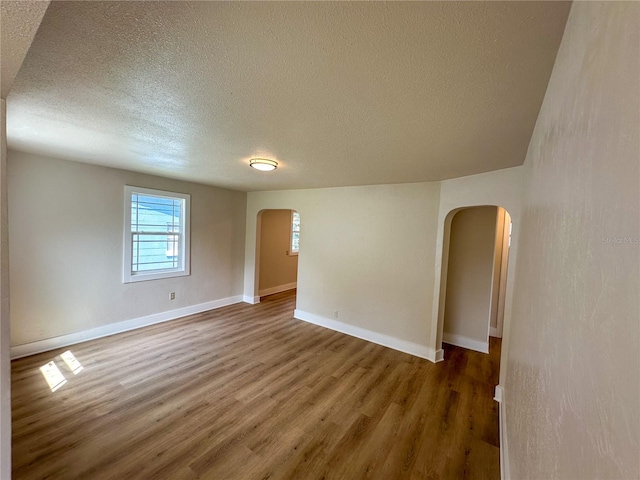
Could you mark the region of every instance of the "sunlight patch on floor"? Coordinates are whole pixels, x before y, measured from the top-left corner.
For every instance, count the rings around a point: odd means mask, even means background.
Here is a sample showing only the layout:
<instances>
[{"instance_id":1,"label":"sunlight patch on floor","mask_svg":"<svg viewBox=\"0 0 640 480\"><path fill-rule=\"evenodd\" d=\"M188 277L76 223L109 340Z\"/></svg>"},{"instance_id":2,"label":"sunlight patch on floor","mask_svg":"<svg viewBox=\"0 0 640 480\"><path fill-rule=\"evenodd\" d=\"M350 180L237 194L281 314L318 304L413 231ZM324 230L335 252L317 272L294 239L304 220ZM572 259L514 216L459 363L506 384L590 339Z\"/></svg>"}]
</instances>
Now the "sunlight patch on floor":
<instances>
[{"instance_id":1,"label":"sunlight patch on floor","mask_svg":"<svg viewBox=\"0 0 640 480\"><path fill-rule=\"evenodd\" d=\"M55 358L41 367L40 370L52 392L54 392L67 383L67 379L60 370L55 362ZM66 350L59 357L73 374L76 375L85 368L82 365L76 358L70 350Z\"/></svg>"},{"instance_id":2,"label":"sunlight patch on floor","mask_svg":"<svg viewBox=\"0 0 640 480\"><path fill-rule=\"evenodd\" d=\"M60 355L60 356L65 363L75 376L84 368L79 361L75 357L69 349Z\"/></svg>"},{"instance_id":3,"label":"sunlight patch on floor","mask_svg":"<svg viewBox=\"0 0 640 480\"><path fill-rule=\"evenodd\" d=\"M63 374L60 371L54 361L51 361L39 368L48 384L52 392L54 392L64 385L67 381Z\"/></svg>"}]
</instances>

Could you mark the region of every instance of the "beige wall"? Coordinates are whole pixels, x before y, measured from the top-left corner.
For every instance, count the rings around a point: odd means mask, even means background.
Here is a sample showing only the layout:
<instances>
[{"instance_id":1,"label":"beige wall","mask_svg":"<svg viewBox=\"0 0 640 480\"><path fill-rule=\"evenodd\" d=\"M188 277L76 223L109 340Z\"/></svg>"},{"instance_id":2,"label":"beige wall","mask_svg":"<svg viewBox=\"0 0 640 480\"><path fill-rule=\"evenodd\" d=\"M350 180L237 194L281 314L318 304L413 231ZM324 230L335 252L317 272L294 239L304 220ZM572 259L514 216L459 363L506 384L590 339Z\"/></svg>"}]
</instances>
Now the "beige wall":
<instances>
[{"instance_id":1,"label":"beige wall","mask_svg":"<svg viewBox=\"0 0 640 480\"><path fill-rule=\"evenodd\" d=\"M338 321L425 346L429 343L429 323L433 286L433 265L439 190L438 183L411 184L248 193L245 295L250 298L256 295L255 285L256 217L262 209L295 209L301 214L302 230L299 260L297 309L325 318L334 319L334 312L338 311Z\"/></svg>"},{"instance_id":2,"label":"beige wall","mask_svg":"<svg viewBox=\"0 0 640 480\"><path fill-rule=\"evenodd\" d=\"M492 323L491 327L496 329L491 335L499 337L503 337L504 312L506 293L508 265L511 260L510 256L510 231L511 219L507 211L501 208L499 210L498 226L496 233L496 262L494 266L494 287L497 291L497 295L493 297L496 302L496 307L495 318L492 318Z\"/></svg>"},{"instance_id":3,"label":"beige wall","mask_svg":"<svg viewBox=\"0 0 640 480\"><path fill-rule=\"evenodd\" d=\"M525 162L526 185L520 238L508 370L505 389L509 467L512 479L625 479L640 478L640 269L640 4L636 2L574 2L546 95Z\"/></svg>"},{"instance_id":4,"label":"beige wall","mask_svg":"<svg viewBox=\"0 0 640 480\"><path fill-rule=\"evenodd\" d=\"M113 323L239 295L242 291L246 194L195 184L119 170L70 162L10 151L8 164L9 194L11 300L11 328L12 346L81 331ZM191 276L122 284L124 189L126 184L191 194ZM176 300L170 300L169 292L176 292Z\"/></svg>"},{"instance_id":5,"label":"beige wall","mask_svg":"<svg viewBox=\"0 0 640 480\"><path fill-rule=\"evenodd\" d=\"M444 327L444 341L462 346L467 346L458 341L457 337L482 343L486 351L487 346L492 299L492 292L496 231L497 207L486 206L463 209L454 215L451 226L446 293Z\"/></svg>"},{"instance_id":6,"label":"beige wall","mask_svg":"<svg viewBox=\"0 0 640 480\"><path fill-rule=\"evenodd\" d=\"M500 286L501 265L503 250L505 211L503 208L499 207L497 210L497 217L494 238L494 252L491 293L490 327L497 330L498 303Z\"/></svg>"},{"instance_id":7,"label":"beige wall","mask_svg":"<svg viewBox=\"0 0 640 480\"><path fill-rule=\"evenodd\" d=\"M285 288L297 282L298 255L290 255L291 244L292 210L278 209L280 210L266 210L261 213L260 224L261 233L260 237L259 276L259 295L273 293L273 289Z\"/></svg>"}]
</instances>

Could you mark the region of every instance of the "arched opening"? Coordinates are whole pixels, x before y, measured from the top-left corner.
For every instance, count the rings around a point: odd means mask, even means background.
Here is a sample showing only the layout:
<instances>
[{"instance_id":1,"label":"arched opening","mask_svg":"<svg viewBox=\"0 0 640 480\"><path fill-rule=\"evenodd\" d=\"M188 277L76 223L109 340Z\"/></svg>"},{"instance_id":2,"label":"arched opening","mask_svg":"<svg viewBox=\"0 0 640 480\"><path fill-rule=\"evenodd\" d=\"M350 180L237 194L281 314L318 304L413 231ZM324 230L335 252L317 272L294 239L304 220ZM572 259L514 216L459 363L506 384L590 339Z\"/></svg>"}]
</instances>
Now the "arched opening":
<instances>
[{"instance_id":1,"label":"arched opening","mask_svg":"<svg viewBox=\"0 0 640 480\"><path fill-rule=\"evenodd\" d=\"M495 206L474 206L452 210L446 217L443 247L439 325L439 336L445 346L445 359L447 344L488 354L493 347L500 350L504 319L511 226L511 217L504 208Z\"/></svg>"},{"instance_id":2,"label":"arched opening","mask_svg":"<svg viewBox=\"0 0 640 480\"><path fill-rule=\"evenodd\" d=\"M294 309L297 285L300 236L300 215L296 210L284 209L264 209L257 214L256 235L256 261L255 290L260 302L267 299L274 300L291 299Z\"/></svg>"}]
</instances>

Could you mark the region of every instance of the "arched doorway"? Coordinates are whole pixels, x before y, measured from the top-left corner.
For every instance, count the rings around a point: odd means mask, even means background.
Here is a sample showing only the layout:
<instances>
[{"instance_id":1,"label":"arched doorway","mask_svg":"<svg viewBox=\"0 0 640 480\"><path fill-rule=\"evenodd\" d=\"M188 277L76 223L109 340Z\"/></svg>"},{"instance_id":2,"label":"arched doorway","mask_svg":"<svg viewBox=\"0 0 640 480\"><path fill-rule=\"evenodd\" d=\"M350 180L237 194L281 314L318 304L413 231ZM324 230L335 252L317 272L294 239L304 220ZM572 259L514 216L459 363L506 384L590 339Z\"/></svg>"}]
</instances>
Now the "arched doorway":
<instances>
[{"instance_id":1,"label":"arched doorway","mask_svg":"<svg viewBox=\"0 0 640 480\"><path fill-rule=\"evenodd\" d=\"M441 317L439 332L443 343L478 351L487 354L491 344L499 346L499 341L490 342L490 337L502 338L507 281L506 281L511 229L511 219L509 213L503 208L495 206L475 206L452 210L447 216L445 224L445 240L443 244L442 275L440 306Z\"/></svg>"}]
</instances>

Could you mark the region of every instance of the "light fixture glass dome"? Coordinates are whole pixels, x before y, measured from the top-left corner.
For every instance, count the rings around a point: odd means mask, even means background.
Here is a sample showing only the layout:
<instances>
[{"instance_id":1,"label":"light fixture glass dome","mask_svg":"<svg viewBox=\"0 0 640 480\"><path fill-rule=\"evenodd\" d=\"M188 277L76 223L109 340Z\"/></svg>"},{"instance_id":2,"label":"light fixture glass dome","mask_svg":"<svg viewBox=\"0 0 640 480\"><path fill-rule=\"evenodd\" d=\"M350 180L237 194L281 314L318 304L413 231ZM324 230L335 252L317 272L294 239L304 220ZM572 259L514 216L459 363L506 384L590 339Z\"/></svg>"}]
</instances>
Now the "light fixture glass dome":
<instances>
[{"instance_id":1,"label":"light fixture glass dome","mask_svg":"<svg viewBox=\"0 0 640 480\"><path fill-rule=\"evenodd\" d=\"M278 165L277 161L266 159L258 158L254 158L250 160L249 165L253 168L262 171L271 171L276 169Z\"/></svg>"}]
</instances>

